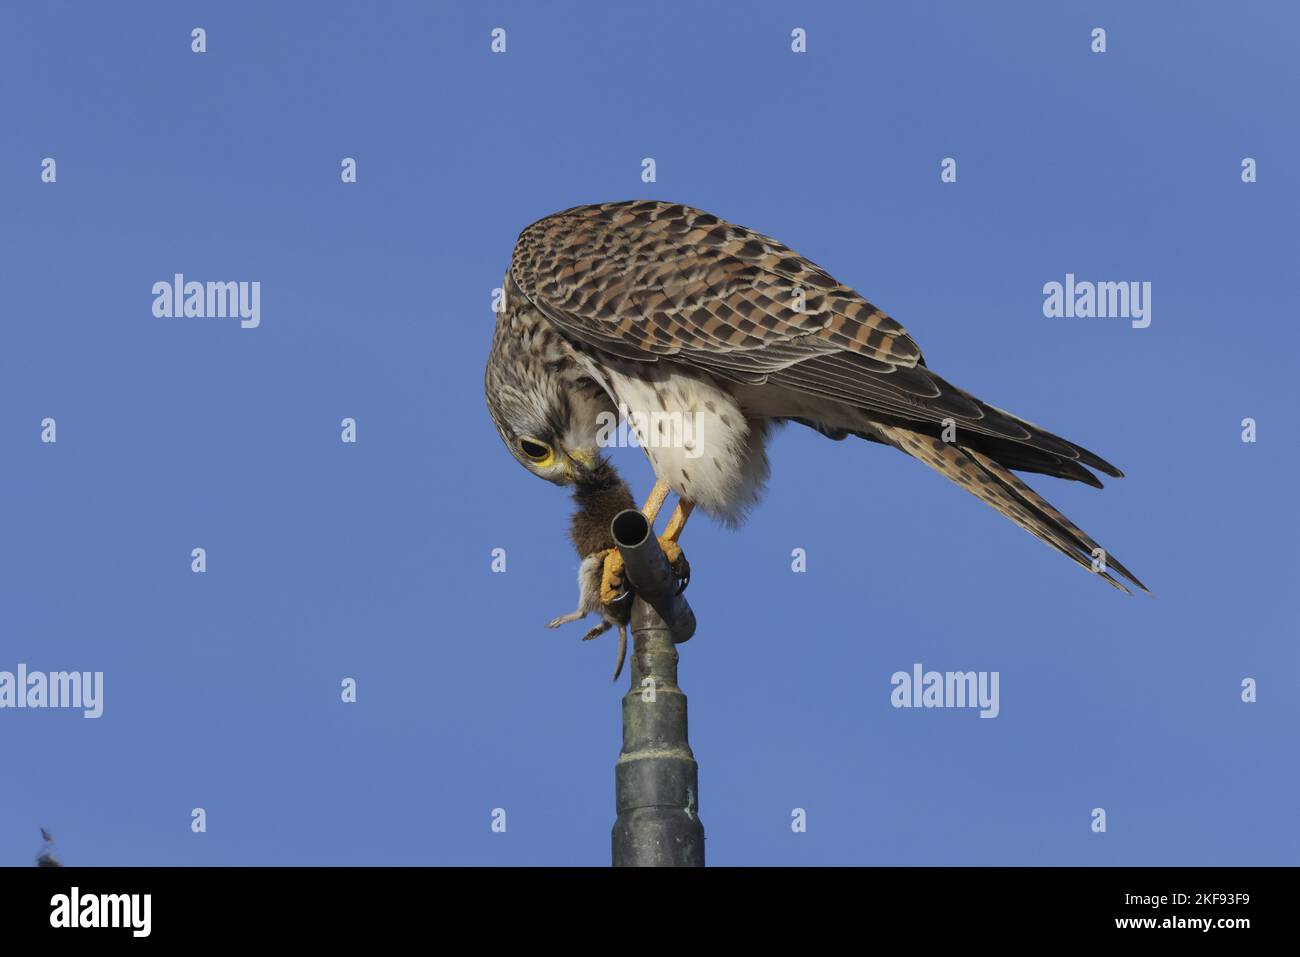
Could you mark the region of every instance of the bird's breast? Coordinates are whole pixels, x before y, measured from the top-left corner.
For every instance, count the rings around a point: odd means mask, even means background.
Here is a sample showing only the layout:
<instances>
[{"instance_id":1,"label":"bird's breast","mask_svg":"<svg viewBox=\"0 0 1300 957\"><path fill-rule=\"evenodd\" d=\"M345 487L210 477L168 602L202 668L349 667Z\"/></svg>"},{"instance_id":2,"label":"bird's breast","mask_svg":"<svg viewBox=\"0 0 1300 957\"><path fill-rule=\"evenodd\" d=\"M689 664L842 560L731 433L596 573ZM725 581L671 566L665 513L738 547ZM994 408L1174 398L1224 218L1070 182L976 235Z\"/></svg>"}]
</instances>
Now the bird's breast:
<instances>
[{"instance_id":1,"label":"bird's breast","mask_svg":"<svg viewBox=\"0 0 1300 957\"><path fill-rule=\"evenodd\" d=\"M648 457L655 472L678 495L729 523L735 524L756 500L769 471L762 446L767 430L765 422L748 418L731 392L722 383L664 362L606 366L603 372L619 410L618 434L601 437L601 445L638 444Z\"/></svg>"}]
</instances>

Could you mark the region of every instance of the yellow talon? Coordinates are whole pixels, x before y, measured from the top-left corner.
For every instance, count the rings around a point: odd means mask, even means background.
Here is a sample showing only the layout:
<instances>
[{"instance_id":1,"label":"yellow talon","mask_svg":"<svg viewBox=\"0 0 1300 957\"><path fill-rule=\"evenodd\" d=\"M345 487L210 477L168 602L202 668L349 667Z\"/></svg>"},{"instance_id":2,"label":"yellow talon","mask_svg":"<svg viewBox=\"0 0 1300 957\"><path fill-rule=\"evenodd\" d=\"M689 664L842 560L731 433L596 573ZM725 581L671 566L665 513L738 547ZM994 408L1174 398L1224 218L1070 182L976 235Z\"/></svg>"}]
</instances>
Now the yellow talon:
<instances>
[{"instance_id":1,"label":"yellow talon","mask_svg":"<svg viewBox=\"0 0 1300 957\"><path fill-rule=\"evenodd\" d=\"M624 566L622 557L618 550L611 548L606 551L604 555L600 596L602 604L611 604L618 600L627 590L624 578Z\"/></svg>"},{"instance_id":2,"label":"yellow talon","mask_svg":"<svg viewBox=\"0 0 1300 957\"><path fill-rule=\"evenodd\" d=\"M690 578L690 565L684 556L683 551L679 544L666 534L659 538L659 544L672 569L674 575L679 581L678 593L685 589L685 584Z\"/></svg>"}]
</instances>

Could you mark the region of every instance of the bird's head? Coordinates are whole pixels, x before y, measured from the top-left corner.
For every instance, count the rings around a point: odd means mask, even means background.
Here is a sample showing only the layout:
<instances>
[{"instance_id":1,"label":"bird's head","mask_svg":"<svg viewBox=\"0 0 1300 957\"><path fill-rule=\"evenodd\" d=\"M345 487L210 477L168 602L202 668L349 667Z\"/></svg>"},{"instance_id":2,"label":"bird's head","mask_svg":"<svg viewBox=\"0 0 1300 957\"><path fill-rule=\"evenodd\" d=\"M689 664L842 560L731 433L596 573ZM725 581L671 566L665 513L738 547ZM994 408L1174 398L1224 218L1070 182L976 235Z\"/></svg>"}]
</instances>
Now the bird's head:
<instances>
[{"instance_id":1,"label":"bird's head","mask_svg":"<svg viewBox=\"0 0 1300 957\"><path fill-rule=\"evenodd\" d=\"M495 347L488 363L485 386L488 409L499 434L513 458L535 475L559 485L575 484L597 468L601 460L597 444L600 413L614 408L601 388L589 379L579 379L566 370L522 349Z\"/></svg>"}]
</instances>

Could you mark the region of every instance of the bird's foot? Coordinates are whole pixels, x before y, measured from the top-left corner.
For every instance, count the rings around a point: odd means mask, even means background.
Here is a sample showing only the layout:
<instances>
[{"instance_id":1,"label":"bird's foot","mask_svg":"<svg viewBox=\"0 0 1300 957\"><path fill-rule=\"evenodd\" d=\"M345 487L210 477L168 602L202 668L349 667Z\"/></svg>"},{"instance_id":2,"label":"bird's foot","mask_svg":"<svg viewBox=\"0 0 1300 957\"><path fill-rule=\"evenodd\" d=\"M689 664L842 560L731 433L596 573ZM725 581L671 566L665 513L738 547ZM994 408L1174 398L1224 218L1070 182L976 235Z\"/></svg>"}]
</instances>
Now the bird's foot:
<instances>
[{"instance_id":1,"label":"bird's foot","mask_svg":"<svg viewBox=\"0 0 1300 957\"><path fill-rule=\"evenodd\" d=\"M605 552L601 583L601 603L605 605L617 604L629 597L629 588L626 580L623 559L617 549L610 549ZM660 537L659 543L669 563L677 582L677 594L684 592L690 581L690 566L679 544L675 541L666 537Z\"/></svg>"},{"instance_id":2,"label":"bird's foot","mask_svg":"<svg viewBox=\"0 0 1300 957\"><path fill-rule=\"evenodd\" d=\"M690 578L690 566L679 544L666 535L659 538L659 543L664 554L668 560L677 581L676 593L680 594L685 591L689 584Z\"/></svg>"},{"instance_id":3,"label":"bird's foot","mask_svg":"<svg viewBox=\"0 0 1300 957\"><path fill-rule=\"evenodd\" d=\"M617 549L612 548L605 551L604 555L601 581L600 600L603 605L617 604L627 598L629 593L624 572L624 565L622 557Z\"/></svg>"}]
</instances>

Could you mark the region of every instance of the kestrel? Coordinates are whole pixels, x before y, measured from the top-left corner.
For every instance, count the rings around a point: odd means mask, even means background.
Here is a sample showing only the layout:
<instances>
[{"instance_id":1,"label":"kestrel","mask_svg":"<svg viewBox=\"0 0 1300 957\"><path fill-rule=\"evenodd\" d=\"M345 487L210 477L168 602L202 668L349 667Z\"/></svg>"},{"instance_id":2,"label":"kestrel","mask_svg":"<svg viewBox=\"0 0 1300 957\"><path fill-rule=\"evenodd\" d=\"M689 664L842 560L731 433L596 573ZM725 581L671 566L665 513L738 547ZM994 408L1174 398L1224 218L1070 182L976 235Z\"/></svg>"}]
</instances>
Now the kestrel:
<instances>
[{"instance_id":1,"label":"kestrel","mask_svg":"<svg viewBox=\"0 0 1300 957\"><path fill-rule=\"evenodd\" d=\"M1102 486L1090 468L1120 478L1120 470L1088 450L976 398L929 370L915 341L899 323L813 263L771 238L688 206L658 201L629 201L575 207L530 224L518 238L505 282L486 373L486 404L509 452L529 471L554 483L580 486L604 463L599 450L612 416L630 418L658 479L644 510L652 523L670 490L679 502L661 541L671 560L681 561L677 538L695 505L728 525L738 525L755 502L770 472L764 446L775 425L793 420L836 440L854 436L891 446L930 466L1078 564L1127 593L1116 574L1146 592L1137 578L1013 473L1033 472ZM614 551L606 563L602 599L613 599L618 571Z\"/></svg>"}]
</instances>

